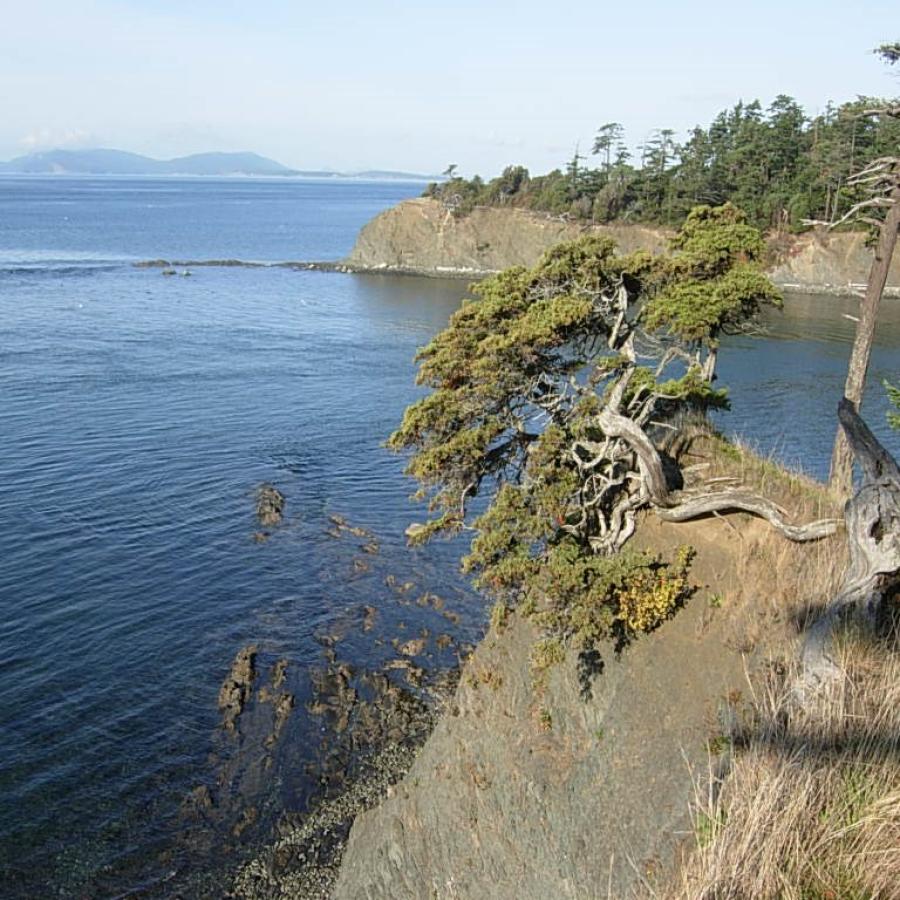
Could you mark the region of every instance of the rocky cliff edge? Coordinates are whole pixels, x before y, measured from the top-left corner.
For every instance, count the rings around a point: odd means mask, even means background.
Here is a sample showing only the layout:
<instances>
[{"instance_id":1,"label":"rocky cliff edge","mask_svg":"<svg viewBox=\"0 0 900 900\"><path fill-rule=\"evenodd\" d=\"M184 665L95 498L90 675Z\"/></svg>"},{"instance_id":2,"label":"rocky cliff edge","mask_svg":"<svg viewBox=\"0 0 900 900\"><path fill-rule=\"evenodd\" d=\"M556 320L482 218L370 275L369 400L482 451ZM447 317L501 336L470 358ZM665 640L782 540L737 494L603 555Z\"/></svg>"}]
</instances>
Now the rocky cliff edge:
<instances>
[{"instance_id":1,"label":"rocky cliff edge","mask_svg":"<svg viewBox=\"0 0 900 900\"><path fill-rule=\"evenodd\" d=\"M428 198L407 200L377 216L362 229L346 264L355 270L401 272L434 276L481 276L514 265L533 266L544 251L555 244L589 233L611 236L625 254L641 248L657 253L665 248L667 236L665 230L638 225L583 225L515 208L478 207L465 217L457 218L438 201ZM770 240L772 263L769 274L776 283L787 289L815 293L849 294L866 283L872 256L862 233L812 233L782 236ZM900 249L894 255L888 283L892 294L900 294Z\"/></svg>"}]
</instances>

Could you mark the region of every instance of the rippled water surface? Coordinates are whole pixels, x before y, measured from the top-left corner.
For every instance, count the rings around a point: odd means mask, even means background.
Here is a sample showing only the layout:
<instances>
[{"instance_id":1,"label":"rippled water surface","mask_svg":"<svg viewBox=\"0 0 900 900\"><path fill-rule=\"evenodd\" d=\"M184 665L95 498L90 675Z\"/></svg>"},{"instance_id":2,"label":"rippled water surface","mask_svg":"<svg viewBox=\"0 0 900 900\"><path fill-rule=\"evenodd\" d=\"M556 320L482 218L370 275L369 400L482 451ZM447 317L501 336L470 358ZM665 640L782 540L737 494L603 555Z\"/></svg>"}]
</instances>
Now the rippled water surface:
<instances>
[{"instance_id":1,"label":"rippled water surface","mask_svg":"<svg viewBox=\"0 0 900 900\"><path fill-rule=\"evenodd\" d=\"M239 180L6 178L0 180L0 664L0 857L5 895L113 896L184 862L168 845L172 822L187 790L210 779L218 687L237 649L254 640L265 663L288 657L300 706L304 698L303 668L322 657L317 636L355 618L364 604L383 604L387 577L439 592L462 617L461 632L472 637L484 619L481 605L454 572L459 547L446 543L415 553L404 548L402 530L414 516L400 462L380 447L415 392L411 357L458 306L464 283L265 268L196 268L190 278L131 265L145 259L327 260L345 256L359 227L378 211L420 190L417 185ZM768 316L769 337L728 339L721 354L720 376L732 389L733 409L721 426L819 477L825 474L853 328L851 300L791 295L783 312ZM900 302L884 302L865 413L887 444L899 449L884 424L885 403L879 381L900 373ZM273 807L301 805L310 787L298 763L318 739L310 719L298 714L289 725L268 801ZM286 520L267 541L255 542L254 490L268 480L287 495ZM373 532L380 549L361 566L359 543L326 534L333 513ZM344 638L344 655L363 664L383 651L351 628ZM385 608L385 627L407 628L402 611Z\"/></svg>"}]
</instances>

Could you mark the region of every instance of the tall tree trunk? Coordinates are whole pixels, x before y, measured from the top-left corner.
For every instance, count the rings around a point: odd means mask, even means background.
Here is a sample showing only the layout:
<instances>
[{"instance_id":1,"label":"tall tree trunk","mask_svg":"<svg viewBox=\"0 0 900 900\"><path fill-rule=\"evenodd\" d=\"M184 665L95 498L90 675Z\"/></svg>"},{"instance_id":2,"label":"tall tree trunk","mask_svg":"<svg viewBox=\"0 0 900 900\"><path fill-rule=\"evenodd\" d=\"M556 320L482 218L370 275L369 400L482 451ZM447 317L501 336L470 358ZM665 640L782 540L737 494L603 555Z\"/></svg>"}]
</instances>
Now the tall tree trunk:
<instances>
[{"instance_id":1,"label":"tall tree trunk","mask_svg":"<svg viewBox=\"0 0 900 900\"><path fill-rule=\"evenodd\" d=\"M860 310L860 316L850 358L844 396L853 404L854 410L858 412L862 399L874 335L878 308L885 286L900 226L900 183L891 192L890 197L893 202L882 223L865 294ZM838 427L831 460L830 486L837 495L847 498L852 494L852 477L853 457L851 449L843 429Z\"/></svg>"}]
</instances>

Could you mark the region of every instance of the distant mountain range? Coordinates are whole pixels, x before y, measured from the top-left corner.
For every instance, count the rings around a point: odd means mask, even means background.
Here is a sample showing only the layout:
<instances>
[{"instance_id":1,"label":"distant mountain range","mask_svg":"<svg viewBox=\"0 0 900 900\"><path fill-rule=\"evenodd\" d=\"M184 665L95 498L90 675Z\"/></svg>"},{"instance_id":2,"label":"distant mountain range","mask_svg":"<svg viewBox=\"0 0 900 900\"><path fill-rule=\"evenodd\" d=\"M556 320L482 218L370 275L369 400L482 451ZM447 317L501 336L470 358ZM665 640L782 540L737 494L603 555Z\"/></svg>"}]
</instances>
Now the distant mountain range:
<instances>
[{"instance_id":1,"label":"distant mountain range","mask_svg":"<svg viewBox=\"0 0 900 900\"><path fill-rule=\"evenodd\" d=\"M251 152L213 152L196 154L168 160L159 160L129 152L111 149L70 150L58 149L49 151L31 153L0 164L0 174L15 174L143 175L238 176L272 176L310 178L362 178L386 180L435 181L441 177L404 172L373 170L349 173L340 173L332 171L307 171L291 169L275 161Z\"/></svg>"}]
</instances>

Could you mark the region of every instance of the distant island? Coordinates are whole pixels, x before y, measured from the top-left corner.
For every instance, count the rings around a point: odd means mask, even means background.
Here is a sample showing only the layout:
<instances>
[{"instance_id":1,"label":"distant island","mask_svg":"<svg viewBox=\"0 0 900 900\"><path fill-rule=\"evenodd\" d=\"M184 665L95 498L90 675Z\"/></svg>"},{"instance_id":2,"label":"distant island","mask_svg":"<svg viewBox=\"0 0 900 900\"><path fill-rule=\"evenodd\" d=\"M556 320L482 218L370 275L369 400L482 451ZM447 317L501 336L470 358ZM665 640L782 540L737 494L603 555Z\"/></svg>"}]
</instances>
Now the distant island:
<instances>
[{"instance_id":1,"label":"distant island","mask_svg":"<svg viewBox=\"0 0 900 900\"><path fill-rule=\"evenodd\" d=\"M312 178L350 178L431 182L438 180L435 176L407 172L374 170L344 173L327 170L297 170L252 152L207 152L166 160L161 160L121 150L99 148L74 150L58 149L28 154L0 163L0 174L110 175L127 176L250 176Z\"/></svg>"}]
</instances>

